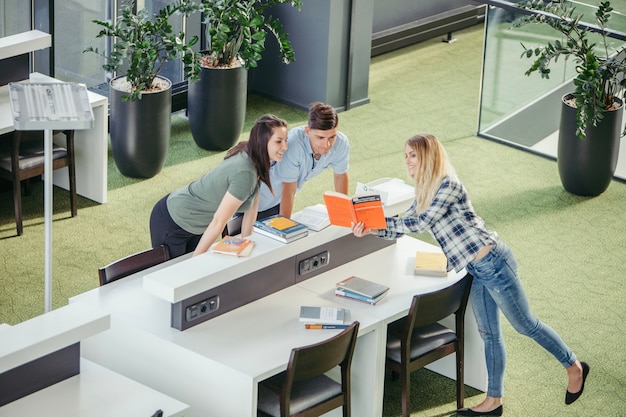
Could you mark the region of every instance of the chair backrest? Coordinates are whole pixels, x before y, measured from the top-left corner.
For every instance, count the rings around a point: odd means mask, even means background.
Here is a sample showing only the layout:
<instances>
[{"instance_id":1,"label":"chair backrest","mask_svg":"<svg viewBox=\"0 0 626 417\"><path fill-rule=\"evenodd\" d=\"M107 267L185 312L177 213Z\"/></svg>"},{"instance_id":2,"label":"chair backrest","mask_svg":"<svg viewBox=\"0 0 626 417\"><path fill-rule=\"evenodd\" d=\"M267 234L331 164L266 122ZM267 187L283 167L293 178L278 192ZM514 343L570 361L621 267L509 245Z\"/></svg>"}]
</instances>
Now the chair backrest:
<instances>
[{"instance_id":1,"label":"chair backrest","mask_svg":"<svg viewBox=\"0 0 626 417\"><path fill-rule=\"evenodd\" d=\"M44 172L44 139L43 132L39 131L16 131L11 132L12 140L5 139L0 148L0 169L12 174L3 173L2 177L12 179L14 175L21 180L31 178L35 176L40 175ZM72 157L74 132L73 130L68 130L64 131L55 131L54 133L64 133L66 140L66 147L59 146L55 143L52 147L53 155L53 169L58 169L68 166L71 162L70 157Z\"/></svg>"},{"instance_id":2,"label":"chair backrest","mask_svg":"<svg viewBox=\"0 0 626 417\"><path fill-rule=\"evenodd\" d=\"M227 222L224 229L222 233L222 237L227 236L234 236L240 234L241 232L243 216L240 215L232 218Z\"/></svg>"},{"instance_id":3,"label":"chair backrest","mask_svg":"<svg viewBox=\"0 0 626 417\"><path fill-rule=\"evenodd\" d=\"M98 273L101 286L161 263L170 259L169 251L167 246L162 245L157 247L140 252L134 254L118 260L98 269Z\"/></svg>"},{"instance_id":4,"label":"chair backrest","mask_svg":"<svg viewBox=\"0 0 626 417\"><path fill-rule=\"evenodd\" d=\"M288 404L293 383L298 381L310 379L323 374L340 365L342 378L342 389L345 393L349 389L350 371L350 367L358 334L359 322L355 320L351 325L340 333L328 339L318 343L302 347L292 349L291 355L286 371L284 383L282 387L281 400Z\"/></svg>"},{"instance_id":5,"label":"chair backrest","mask_svg":"<svg viewBox=\"0 0 626 417\"><path fill-rule=\"evenodd\" d=\"M40 176L45 172L44 155L44 136L42 131L15 131L8 134L11 138L0 135L0 177L12 182L14 206L14 212L18 237L23 234L22 213L21 181ZM74 157L74 129L56 132L65 134L65 147L52 143L52 170L68 167L68 173L71 213L72 217L77 216L76 179ZM28 194L28 182L26 182L26 191Z\"/></svg>"},{"instance_id":6,"label":"chair backrest","mask_svg":"<svg viewBox=\"0 0 626 417\"><path fill-rule=\"evenodd\" d=\"M412 302L408 315L405 331L408 334L414 328L420 327L435 323L452 314L456 314L457 318L457 323L463 319L468 301L473 277L468 273L461 279L449 287L433 292L414 296Z\"/></svg>"},{"instance_id":7,"label":"chair backrest","mask_svg":"<svg viewBox=\"0 0 626 417\"><path fill-rule=\"evenodd\" d=\"M359 325L359 321L355 321L347 328L342 332L331 338L313 345L296 348L292 350L287 372L291 376L293 381L305 380L322 374L337 366L349 366L351 362Z\"/></svg>"}]
</instances>

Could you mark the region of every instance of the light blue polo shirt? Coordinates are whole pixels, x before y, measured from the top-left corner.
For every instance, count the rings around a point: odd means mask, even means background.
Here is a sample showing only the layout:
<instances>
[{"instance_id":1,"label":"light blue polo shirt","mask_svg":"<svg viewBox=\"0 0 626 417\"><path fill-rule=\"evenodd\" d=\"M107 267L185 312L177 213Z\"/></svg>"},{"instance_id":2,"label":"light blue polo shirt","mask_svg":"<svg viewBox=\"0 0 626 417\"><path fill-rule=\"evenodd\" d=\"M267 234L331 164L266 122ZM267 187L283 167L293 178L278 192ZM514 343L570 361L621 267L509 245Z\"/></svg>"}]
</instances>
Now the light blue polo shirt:
<instances>
[{"instance_id":1,"label":"light blue polo shirt","mask_svg":"<svg viewBox=\"0 0 626 417\"><path fill-rule=\"evenodd\" d=\"M290 130L288 134L288 149L283 156L282 161L274 164L270 170L270 179L274 195L266 185L262 182L260 193L259 212L267 210L279 204L282 196L282 182L297 182L297 193L304 183L318 175L330 166L336 174L343 174L349 171L349 144L347 136L338 131L336 141L328 154L321 156L319 160L315 160L309 139L305 133L305 125Z\"/></svg>"}]
</instances>

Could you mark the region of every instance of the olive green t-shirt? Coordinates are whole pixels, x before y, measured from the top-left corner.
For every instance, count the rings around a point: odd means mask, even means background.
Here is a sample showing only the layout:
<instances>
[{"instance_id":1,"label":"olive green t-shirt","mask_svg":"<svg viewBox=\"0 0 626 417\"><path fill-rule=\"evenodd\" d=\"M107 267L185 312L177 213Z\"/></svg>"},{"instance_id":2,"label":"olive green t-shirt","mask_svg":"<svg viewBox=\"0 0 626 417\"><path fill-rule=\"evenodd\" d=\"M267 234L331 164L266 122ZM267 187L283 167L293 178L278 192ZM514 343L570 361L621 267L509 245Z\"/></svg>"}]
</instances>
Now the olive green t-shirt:
<instances>
[{"instance_id":1,"label":"olive green t-shirt","mask_svg":"<svg viewBox=\"0 0 626 417\"><path fill-rule=\"evenodd\" d=\"M260 189L257 171L245 151L222 161L219 165L197 180L172 192L167 199L167 207L171 217L178 226L190 233L198 235L202 234L212 220L215 213L224 196L228 192L243 202L237 211L242 212L248 210L251 206Z\"/></svg>"}]
</instances>

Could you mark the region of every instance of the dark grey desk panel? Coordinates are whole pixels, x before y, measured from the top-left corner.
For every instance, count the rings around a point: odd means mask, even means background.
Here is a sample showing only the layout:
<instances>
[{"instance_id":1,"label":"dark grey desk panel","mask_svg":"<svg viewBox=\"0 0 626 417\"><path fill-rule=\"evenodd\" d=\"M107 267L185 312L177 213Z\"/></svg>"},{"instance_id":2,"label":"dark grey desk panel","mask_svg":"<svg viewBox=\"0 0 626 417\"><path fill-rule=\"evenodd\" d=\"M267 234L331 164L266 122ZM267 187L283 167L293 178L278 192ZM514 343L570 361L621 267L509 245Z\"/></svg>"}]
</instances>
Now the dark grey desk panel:
<instances>
[{"instance_id":1,"label":"dark grey desk panel","mask_svg":"<svg viewBox=\"0 0 626 417\"><path fill-rule=\"evenodd\" d=\"M63 348L0 374L0 407L78 374L80 371L80 343L77 343Z\"/></svg>"},{"instance_id":2,"label":"dark grey desk panel","mask_svg":"<svg viewBox=\"0 0 626 417\"><path fill-rule=\"evenodd\" d=\"M351 234L342 237L312 248L292 257L268 266L171 305L171 327L180 330L184 330L295 284L388 246L395 244L395 240L386 240L373 236L358 238ZM299 262L326 251L329 255L329 262L316 270L303 275L299 274Z\"/></svg>"}]
</instances>

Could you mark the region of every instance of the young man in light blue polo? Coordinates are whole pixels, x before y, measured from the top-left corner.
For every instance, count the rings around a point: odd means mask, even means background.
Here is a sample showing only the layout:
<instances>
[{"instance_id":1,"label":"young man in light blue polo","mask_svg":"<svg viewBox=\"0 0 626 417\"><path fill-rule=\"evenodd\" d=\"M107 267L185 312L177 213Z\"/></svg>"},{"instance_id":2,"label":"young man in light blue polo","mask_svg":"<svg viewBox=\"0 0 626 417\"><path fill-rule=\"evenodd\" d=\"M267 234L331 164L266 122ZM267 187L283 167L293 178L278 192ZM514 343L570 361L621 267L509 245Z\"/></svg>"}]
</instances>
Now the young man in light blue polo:
<instances>
[{"instance_id":1,"label":"young man in light blue polo","mask_svg":"<svg viewBox=\"0 0 626 417\"><path fill-rule=\"evenodd\" d=\"M288 148L283 156L283 160L275 164L270 171L270 176L273 192L266 185L262 185L260 192L259 211L258 219L279 213L286 217L290 217L294 207L295 195L307 181L322 173L326 168L331 167L334 173L334 190L348 195L349 183L349 144L347 136L338 131L338 118L336 110L331 106L317 101L309 107L308 125L292 128L288 134Z\"/></svg>"}]
</instances>

